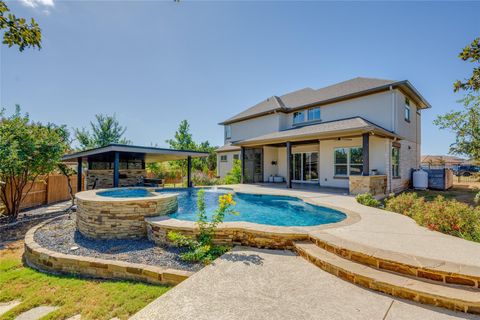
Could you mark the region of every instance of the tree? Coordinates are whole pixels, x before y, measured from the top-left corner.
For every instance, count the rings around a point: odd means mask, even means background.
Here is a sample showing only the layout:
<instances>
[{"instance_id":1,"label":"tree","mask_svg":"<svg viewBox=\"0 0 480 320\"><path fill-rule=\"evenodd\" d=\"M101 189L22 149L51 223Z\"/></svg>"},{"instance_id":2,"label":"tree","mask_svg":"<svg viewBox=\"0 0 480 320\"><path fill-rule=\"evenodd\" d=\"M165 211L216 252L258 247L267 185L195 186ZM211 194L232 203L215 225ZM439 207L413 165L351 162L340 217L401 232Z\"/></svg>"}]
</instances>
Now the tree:
<instances>
[{"instance_id":1,"label":"tree","mask_svg":"<svg viewBox=\"0 0 480 320\"><path fill-rule=\"evenodd\" d=\"M454 84L454 91L456 92L460 90L460 89L465 90L478 91L480 88L480 66L476 66L478 67L474 67L471 77L463 82L458 79ZM468 61L476 63L480 63L480 37L474 40L471 44L466 46L458 56L464 61Z\"/></svg>"},{"instance_id":2,"label":"tree","mask_svg":"<svg viewBox=\"0 0 480 320\"><path fill-rule=\"evenodd\" d=\"M452 111L444 115L439 115L435 121L434 119L434 124L440 127L440 129L448 129L452 131L456 134L456 140L450 147L449 153L461 155L465 155L476 161L480 161L480 97L469 93L466 97L459 101L464 104L464 110L460 111Z\"/></svg>"},{"instance_id":3,"label":"tree","mask_svg":"<svg viewBox=\"0 0 480 320\"><path fill-rule=\"evenodd\" d=\"M113 143L126 144L130 144L132 142L122 137L126 131L126 127L121 126L115 115L111 116L102 114L95 114L96 122L90 122L91 132L84 128L80 129L75 129L75 138L79 143L82 150L105 146Z\"/></svg>"},{"instance_id":4,"label":"tree","mask_svg":"<svg viewBox=\"0 0 480 320\"><path fill-rule=\"evenodd\" d=\"M64 126L58 126L51 124L44 125L40 123L35 123L30 121L28 114L22 115L19 107L17 104L15 113L9 117L5 116L4 109L0 114L0 199L4 204L6 208L6 214L12 222L17 218L20 208L22 202L31 190L34 184L40 177L53 171L68 147L68 132Z\"/></svg>"},{"instance_id":5,"label":"tree","mask_svg":"<svg viewBox=\"0 0 480 320\"><path fill-rule=\"evenodd\" d=\"M3 43L11 47L15 45L18 46L19 51L23 51L26 47L33 47L41 48L41 30L39 26L32 17L30 23L27 23L26 19L22 18L17 18L14 14L10 13L9 9L3 1L0 1L0 30L4 30L3 39Z\"/></svg>"},{"instance_id":6,"label":"tree","mask_svg":"<svg viewBox=\"0 0 480 320\"><path fill-rule=\"evenodd\" d=\"M240 160L234 160L234 162L232 168L227 174L224 180L226 185L227 184L237 184L241 182L242 171L241 162Z\"/></svg>"}]
</instances>

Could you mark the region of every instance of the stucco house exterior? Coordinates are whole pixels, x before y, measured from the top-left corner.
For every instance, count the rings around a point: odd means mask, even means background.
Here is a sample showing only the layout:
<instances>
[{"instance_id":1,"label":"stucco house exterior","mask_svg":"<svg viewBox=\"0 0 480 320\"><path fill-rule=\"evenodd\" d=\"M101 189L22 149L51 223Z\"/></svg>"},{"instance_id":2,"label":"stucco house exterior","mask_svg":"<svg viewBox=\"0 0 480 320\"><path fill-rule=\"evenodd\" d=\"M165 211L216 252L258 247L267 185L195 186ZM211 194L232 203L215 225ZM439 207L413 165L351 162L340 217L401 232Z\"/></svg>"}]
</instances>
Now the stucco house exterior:
<instances>
[{"instance_id":1,"label":"stucco house exterior","mask_svg":"<svg viewBox=\"0 0 480 320\"><path fill-rule=\"evenodd\" d=\"M306 88L280 96L273 96L220 123L224 128L225 145L217 149L218 175L223 178L231 168L235 159L242 161L243 183L282 181L289 187L297 183L315 184L320 186L349 189L352 194L367 192L382 194L401 191L409 186L412 170L420 167L421 125L421 111L431 107L408 80L399 81L359 77L316 90Z\"/></svg>"}]
</instances>

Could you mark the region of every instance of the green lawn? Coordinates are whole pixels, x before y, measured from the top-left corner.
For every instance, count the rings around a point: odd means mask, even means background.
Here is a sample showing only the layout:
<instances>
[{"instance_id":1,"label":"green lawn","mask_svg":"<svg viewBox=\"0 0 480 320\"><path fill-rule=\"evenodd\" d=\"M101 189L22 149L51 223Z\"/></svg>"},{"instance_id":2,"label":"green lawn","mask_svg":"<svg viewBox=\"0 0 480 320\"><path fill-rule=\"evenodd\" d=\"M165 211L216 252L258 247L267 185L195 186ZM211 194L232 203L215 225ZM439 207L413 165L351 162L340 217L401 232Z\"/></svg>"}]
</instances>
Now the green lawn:
<instances>
[{"instance_id":1,"label":"green lawn","mask_svg":"<svg viewBox=\"0 0 480 320\"><path fill-rule=\"evenodd\" d=\"M22 303L2 316L0 320L13 319L19 314L36 306L45 305L59 306L60 308L44 319L64 319L80 313L83 319L110 319L114 317L125 319L132 315L156 298L168 291L170 287L120 281L107 281L89 280L73 277L48 275L23 266L21 259L24 243L19 241L8 245L4 249L0 248L0 302L6 302L20 299Z\"/></svg>"},{"instance_id":2,"label":"green lawn","mask_svg":"<svg viewBox=\"0 0 480 320\"><path fill-rule=\"evenodd\" d=\"M457 186L455 186L450 189L445 191L428 190L424 191L415 190L414 192L418 194L419 196L424 197L426 201L431 201L440 195L450 200L455 199L460 202L463 202L470 205L474 205L474 198L478 190L470 188L466 188Z\"/></svg>"}]
</instances>

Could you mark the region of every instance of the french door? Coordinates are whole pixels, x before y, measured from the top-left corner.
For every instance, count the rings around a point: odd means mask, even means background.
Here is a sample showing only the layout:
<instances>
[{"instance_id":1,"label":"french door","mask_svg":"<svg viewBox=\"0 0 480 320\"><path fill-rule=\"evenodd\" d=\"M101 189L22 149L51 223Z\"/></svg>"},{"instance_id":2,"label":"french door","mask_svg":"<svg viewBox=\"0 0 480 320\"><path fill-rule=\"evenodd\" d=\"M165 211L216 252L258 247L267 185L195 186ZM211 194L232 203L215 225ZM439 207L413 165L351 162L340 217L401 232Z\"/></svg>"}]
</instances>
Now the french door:
<instances>
[{"instance_id":1,"label":"french door","mask_svg":"<svg viewBox=\"0 0 480 320\"><path fill-rule=\"evenodd\" d=\"M245 163L244 164L244 183L254 183L263 182L263 148L245 148L244 153L245 151L244 159Z\"/></svg>"},{"instance_id":2,"label":"french door","mask_svg":"<svg viewBox=\"0 0 480 320\"><path fill-rule=\"evenodd\" d=\"M293 165L293 180L300 182L313 182L318 181L318 152L309 152L305 153L294 153L293 156L292 167Z\"/></svg>"}]
</instances>

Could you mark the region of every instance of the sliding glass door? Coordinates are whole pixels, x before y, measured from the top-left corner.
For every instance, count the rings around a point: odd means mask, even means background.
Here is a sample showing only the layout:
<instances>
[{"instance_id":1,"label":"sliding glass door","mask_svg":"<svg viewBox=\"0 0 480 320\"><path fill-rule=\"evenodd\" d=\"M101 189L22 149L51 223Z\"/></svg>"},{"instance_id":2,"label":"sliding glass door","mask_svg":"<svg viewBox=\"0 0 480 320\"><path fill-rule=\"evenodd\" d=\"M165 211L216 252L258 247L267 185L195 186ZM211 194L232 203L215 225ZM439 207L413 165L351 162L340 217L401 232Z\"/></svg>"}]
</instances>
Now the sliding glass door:
<instances>
[{"instance_id":1,"label":"sliding glass door","mask_svg":"<svg viewBox=\"0 0 480 320\"><path fill-rule=\"evenodd\" d=\"M296 181L303 182L318 181L318 152L309 152L307 153L294 153L292 161L293 170L293 180Z\"/></svg>"},{"instance_id":2,"label":"sliding glass door","mask_svg":"<svg viewBox=\"0 0 480 320\"><path fill-rule=\"evenodd\" d=\"M254 183L263 182L263 148L246 148L244 158L245 161L244 166L244 183Z\"/></svg>"}]
</instances>

